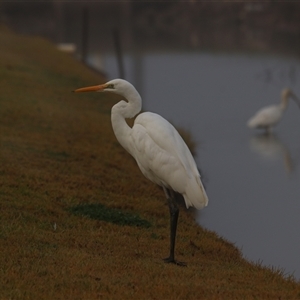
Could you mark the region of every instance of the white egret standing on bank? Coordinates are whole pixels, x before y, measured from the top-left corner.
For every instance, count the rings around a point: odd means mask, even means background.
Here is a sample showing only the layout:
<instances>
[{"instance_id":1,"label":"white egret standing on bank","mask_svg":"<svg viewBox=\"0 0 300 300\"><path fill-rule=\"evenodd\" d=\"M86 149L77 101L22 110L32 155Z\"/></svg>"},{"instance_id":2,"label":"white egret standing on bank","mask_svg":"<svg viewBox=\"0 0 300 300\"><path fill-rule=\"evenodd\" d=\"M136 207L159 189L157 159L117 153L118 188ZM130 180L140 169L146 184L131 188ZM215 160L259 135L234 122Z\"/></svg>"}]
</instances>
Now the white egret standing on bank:
<instances>
[{"instance_id":1,"label":"white egret standing on bank","mask_svg":"<svg viewBox=\"0 0 300 300\"><path fill-rule=\"evenodd\" d=\"M112 127L116 137L119 142L135 159L141 171L145 177L162 187L168 200L170 215L170 256L164 260L169 263L174 263L180 265L186 265L184 263L176 261L174 254L176 233L179 210L174 197L174 192L180 193L184 198L186 207L194 207L199 210L208 204L208 198L202 184L196 164L187 146L175 128L167 121L158 114L147 112L139 114L136 118L133 127L128 126L125 118L133 118L141 111L142 105L141 97L133 85L126 81L121 79L114 79L104 84L77 89L75 92L85 92L94 91L113 92L125 98L112 107L111 114Z\"/></svg>"},{"instance_id":2,"label":"white egret standing on bank","mask_svg":"<svg viewBox=\"0 0 300 300\"><path fill-rule=\"evenodd\" d=\"M291 97L295 100L298 105L300 105L298 98L295 95L290 89L286 88L282 90L281 96L281 100L280 104L276 105L271 105L263 108L258 111L247 123L248 127L251 128L260 128L265 129L268 134L272 130L270 129L279 123L279 122L282 118L283 114L286 109L288 105L289 96L290 97Z\"/></svg>"}]
</instances>

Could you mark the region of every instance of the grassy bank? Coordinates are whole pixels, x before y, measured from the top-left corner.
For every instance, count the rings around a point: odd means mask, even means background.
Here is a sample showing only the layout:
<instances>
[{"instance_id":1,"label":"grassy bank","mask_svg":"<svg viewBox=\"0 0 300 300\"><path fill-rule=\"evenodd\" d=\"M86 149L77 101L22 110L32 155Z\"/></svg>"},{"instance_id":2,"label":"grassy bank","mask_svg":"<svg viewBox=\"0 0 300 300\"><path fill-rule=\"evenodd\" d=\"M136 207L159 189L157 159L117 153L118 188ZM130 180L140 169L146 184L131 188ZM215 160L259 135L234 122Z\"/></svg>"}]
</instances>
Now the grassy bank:
<instances>
[{"instance_id":1,"label":"grassy bank","mask_svg":"<svg viewBox=\"0 0 300 300\"><path fill-rule=\"evenodd\" d=\"M176 253L179 260L187 261L189 267L183 268L163 263L161 259L168 255L169 239L169 223L168 210L163 192L144 178L133 160L118 144L112 132L110 121L110 109L119 97L99 93L78 95L70 92L76 88L99 83L104 80L66 54L58 52L49 42L38 38L19 37L0 27L0 130L1 134L0 177L0 299L300 299L300 285L291 278L284 278L281 272L247 262L232 244L197 225L190 213L181 212L179 223Z\"/></svg>"}]
</instances>

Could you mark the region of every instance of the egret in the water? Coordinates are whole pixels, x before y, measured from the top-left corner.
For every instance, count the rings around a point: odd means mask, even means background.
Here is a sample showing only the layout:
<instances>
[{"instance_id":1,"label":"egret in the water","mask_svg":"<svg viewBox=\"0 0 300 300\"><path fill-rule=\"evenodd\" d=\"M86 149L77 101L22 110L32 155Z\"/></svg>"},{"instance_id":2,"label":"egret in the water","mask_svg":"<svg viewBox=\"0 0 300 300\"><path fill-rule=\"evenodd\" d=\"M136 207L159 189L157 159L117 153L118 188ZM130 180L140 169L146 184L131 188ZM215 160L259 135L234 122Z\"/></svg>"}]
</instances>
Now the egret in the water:
<instances>
[{"instance_id":1,"label":"egret in the water","mask_svg":"<svg viewBox=\"0 0 300 300\"><path fill-rule=\"evenodd\" d=\"M170 252L169 257L165 259L165 262L181 265L186 265L184 263L176 261L174 254L176 233L179 210L174 197L174 192L180 193L184 198L186 207L194 207L199 210L208 204L208 198L201 181L198 169L189 149L175 128L167 121L158 114L147 112L139 114L135 119L133 127L129 127L125 119L134 117L141 111L142 105L141 97L133 85L126 81L121 79L114 79L104 84L77 89L75 92L85 92L94 91L113 92L125 98L112 107L111 118L113 130L118 141L135 159L140 169L144 176L153 182L162 187L168 200L170 215Z\"/></svg>"},{"instance_id":2,"label":"egret in the water","mask_svg":"<svg viewBox=\"0 0 300 300\"><path fill-rule=\"evenodd\" d=\"M281 96L281 100L280 104L276 105L271 105L263 108L258 111L247 123L248 127L251 128L260 128L265 129L268 134L271 130L271 128L278 124L282 118L283 114L286 109L288 105L288 101L290 97L294 99L298 105L299 107L300 103L298 99L294 93L290 90L290 89L286 88L282 90Z\"/></svg>"}]
</instances>

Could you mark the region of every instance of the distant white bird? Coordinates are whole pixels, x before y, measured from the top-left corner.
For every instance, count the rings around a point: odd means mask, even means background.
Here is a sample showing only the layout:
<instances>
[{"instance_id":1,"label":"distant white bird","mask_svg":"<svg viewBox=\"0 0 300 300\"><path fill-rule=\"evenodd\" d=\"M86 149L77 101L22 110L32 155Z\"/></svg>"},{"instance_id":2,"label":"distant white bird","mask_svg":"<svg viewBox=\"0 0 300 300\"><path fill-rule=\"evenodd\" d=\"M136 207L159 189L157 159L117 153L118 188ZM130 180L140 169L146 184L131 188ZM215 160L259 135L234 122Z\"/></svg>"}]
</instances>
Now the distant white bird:
<instances>
[{"instance_id":1,"label":"distant white bird","mask_svg":"<svg viewBox=\"0 0 300 300\"><path fill-rule=\"evenodd\" d=\"M281 96L281 100L280 104L276 105L271 105L263 108L258 111L247 123L247 124L249 128L261 128L266 130L266 132L270 132L272 127L274 127L281 119L285 110L286 110L288 103L289 97L292 97L296 102L299 106L299 101L295 94L290 90L290 89L286 88L282 90Z\"/></svg>"},{"instance_id":2,"label":"distant white bird","mask_svg":"<svg viewBox=\"0 0 300 300\"><path fill-rule=\"evenodd\" d=\"M175 128L167 121L158 114L147 112L138 115L132 128L128 125L125 119L134 117L141 111L142 105L141 97L133 85L126 81L121 79L114 79L105 84L82 88L75 90L75 92L103 91L116 93L124 97L127 100L122 100L113 106L111 113L112 126L116 137L119 142L135 159L141 171L145 177L162 187L168 200L170 215L170 256L164 260L169 263L174 263L180 265L186 265L186 264L175 260L174 254L176 233L179 210L174 197L174 191L183 195L187 209L189 206L200 209L208 204L208 198L202 184L196 164L187 146Z\"/></svg>"}]
</instances>

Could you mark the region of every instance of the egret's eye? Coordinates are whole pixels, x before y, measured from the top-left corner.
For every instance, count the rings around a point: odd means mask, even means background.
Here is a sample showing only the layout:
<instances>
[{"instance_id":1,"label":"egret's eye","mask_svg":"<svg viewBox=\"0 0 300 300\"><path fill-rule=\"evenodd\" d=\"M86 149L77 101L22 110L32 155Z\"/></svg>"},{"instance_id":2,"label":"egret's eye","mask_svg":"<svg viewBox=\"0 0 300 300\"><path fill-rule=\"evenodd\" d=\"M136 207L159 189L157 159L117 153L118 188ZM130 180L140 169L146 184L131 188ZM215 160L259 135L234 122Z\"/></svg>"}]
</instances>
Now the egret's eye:
<instances>
[{"instance_id":1,"label":"egret's eye","mask_svg":"<svg viewBox=\"0 0 300 300\"><path fill-rule=\"evenodd\" d=\"M114 84L109 84L108 83L107 88L114 89Z\"/></svg>"}]
</instances>

